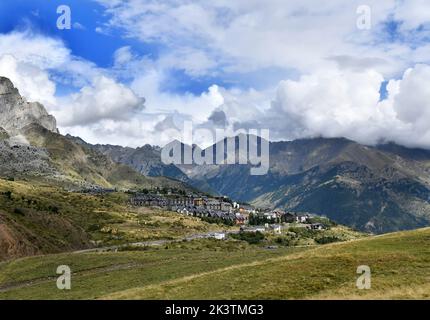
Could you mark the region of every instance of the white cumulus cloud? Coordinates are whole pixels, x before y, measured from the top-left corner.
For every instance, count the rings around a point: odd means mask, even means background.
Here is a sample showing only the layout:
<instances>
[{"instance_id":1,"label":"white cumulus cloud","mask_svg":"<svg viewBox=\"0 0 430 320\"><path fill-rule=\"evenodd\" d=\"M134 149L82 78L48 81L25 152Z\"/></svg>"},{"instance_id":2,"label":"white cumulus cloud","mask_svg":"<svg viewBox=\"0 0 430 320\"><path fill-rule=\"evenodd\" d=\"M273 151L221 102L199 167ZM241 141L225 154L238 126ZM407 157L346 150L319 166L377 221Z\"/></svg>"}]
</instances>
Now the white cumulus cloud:
<instances>
[{"instance_id":1,"label":"white cumulus cloud","mask_svg":"<svg viewBox=\"0 0 430 320\"><path fill-rule=\"evenodd\" d=\"M49 74L36 66L26 62L20 62L11 55L2 55L0 58L0 76L8 77L19 90L21 95L31 102L40 102L50 107L56 104L56 100L55 96L56 86L54 82L49 79Z\"/></svg>"},{"instance_id":2,"label":"white cumulus cloud","mask_svg":"<svg viewBox=\"0 0 430 320\"><path fill-rule=\"evenodd\" d=\"M141 111L143 108L144 99L137 97L131 89L111 79L104 76L100 76L93 81L92 85L83 87L79 92L61 99L60 103L59 107L54 113L60 123L64 126L83 125L98 122L105 119L118 120L124 120L133 117L135 112ZM62 106L61 102L65 102Z\"/></svg>"}]
</instances>

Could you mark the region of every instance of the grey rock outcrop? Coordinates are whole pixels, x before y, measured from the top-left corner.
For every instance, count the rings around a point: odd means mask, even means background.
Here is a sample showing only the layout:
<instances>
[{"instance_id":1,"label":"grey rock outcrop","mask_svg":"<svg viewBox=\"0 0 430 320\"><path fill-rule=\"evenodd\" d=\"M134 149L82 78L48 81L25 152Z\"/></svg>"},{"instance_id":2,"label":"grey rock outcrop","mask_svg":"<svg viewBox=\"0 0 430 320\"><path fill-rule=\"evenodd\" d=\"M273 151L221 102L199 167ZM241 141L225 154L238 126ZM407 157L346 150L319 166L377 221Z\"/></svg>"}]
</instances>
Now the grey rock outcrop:
<instances>
[{"instance_id":1,"label":"grey rock outcrop","mask_svg":"<svg viewBox=\"0 0 430 320\"><path fill-rule=\"evenodd\" d=\"M52 164L50 160L48 152L44 149L31 146L17 145L13 145L6 141L0 141L0 176L5 177L12 177L28 175L37 176L54 176L59 174Z\"/></svg>"},{"instance_id":2,"label":"grey rock outcrop","mask_svg":"<svg viewBox=\"0 0 430 320\"><path fill-rule=\"evenodd\" d=\"M49 115L43 105L37 102L28 102L20 95L18 90L8 78L0 77L0 126L11 136L19 134L23 128L30 124L36 123L53 132L58 132L56 125L56 119L51 115Z\"/></svg>"},{"instance_id":3,"label":"grey rock outcrop","mask_svg":"<svg viewBox=\"0 0 430 320\"><path fill-rule=\"evenodd\" d=\"M5 140L9 138L9 134L1 127L0 128L0 141L3 140Z\"/></svg>"}]
</instances>

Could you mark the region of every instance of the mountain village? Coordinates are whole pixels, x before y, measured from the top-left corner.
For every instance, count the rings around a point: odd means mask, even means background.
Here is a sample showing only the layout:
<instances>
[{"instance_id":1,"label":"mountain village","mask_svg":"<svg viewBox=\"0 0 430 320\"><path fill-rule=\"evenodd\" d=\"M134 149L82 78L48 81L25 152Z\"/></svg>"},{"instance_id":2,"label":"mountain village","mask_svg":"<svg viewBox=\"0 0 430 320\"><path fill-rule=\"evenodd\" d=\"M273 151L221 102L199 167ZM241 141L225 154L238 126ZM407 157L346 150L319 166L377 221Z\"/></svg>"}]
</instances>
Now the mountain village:
<instances>
[{"instance_id":1,"label":"mountain village","mask_svg":"<svg viewBox=\"0 0 430 320\"><path fill-rule=\"evenodd\" d=\"M317 230L323 230L327 228L325 224L313 221L315 216L309 213L289 212L277 209L272 209L256 208L248 204L243 204L233 201L227 197L223 196L215 197L190 193L189 194L177 193L171 190L163 190L163 192L158 191L154 192L136 193L130 198L130 204L134 206L143 207L158 207L166 210L176 212L188 216L198 217L207 222L223 224L230 226L240 226L240 232L272 232L276 234L280 234L285 224L294 224L308 229ZM219 236L221 239L225 236Z\"/></svg>"}]
</instances>

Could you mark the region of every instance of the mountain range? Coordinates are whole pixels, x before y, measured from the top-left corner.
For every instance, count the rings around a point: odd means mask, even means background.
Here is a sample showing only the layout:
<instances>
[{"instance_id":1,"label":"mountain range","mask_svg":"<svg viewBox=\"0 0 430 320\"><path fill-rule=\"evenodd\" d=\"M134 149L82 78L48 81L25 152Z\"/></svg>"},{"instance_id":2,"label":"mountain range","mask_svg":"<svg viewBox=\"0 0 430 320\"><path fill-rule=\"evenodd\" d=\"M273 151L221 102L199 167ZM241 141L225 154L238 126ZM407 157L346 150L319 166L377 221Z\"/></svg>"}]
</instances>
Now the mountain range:
<instances>
[{"instance_id":1,"label":"mountain range","mask_svg":"<svg viewBox=\"0 0 430 320\"><path fill-rule=\"evenodd\" d=\"M262 207L280 208L293 211L304 211L326 216L340 223L362 230L377 233L416 228L428 225L430 218L429 188L430 184L430 152L423 150L413 150L391 144L373 147L365 146L343 138L330 139L316 138L296 140L289 142L270 142L270 169L267 175L257 176L250 175L249 165L224 165L188 169L189 177L197 179L204 179L210 187L233 198Z\"/></svg>"},{"instance_id":2,"label":"mountain range","mask_svg":"<svg viewBox=\"0 0 430 320\"><path fill-rule=\"evenodd\" d=\"M40 102L29 103L22 97L9 79L0 77L0 176L6 178L29 178L54 182L68 188L136 188L165 186L188 189L195 188L209 193L228 196L234 200L255 205L259 207L278 208L293 211L303 211L326 216L339 223L369 232L380 233L428 226L430 222L430 151L403 147L392 143L373 146L367 146L342 138L313 138L269 143L270 157L270 169L266 175L256 176L250 174L250 164L240 165L184 165L164 164L161 160L161 147L147 145L137 148L106 145L91 145L80 138L59 134L54 117L48 114ZM227 143L226 138L203 152L215 152L220 143ZM181 148L195 149L198 147L181 144Z\"/></svg>"},{"instance_id":3,"label":"mountain range","mask_svg":"<svg viewBox=\"0 0 430 320\"><path fill-rule=\"evenodd\" d=\"M115 160L128 165L145 174L163 175L178 179L196 187L204 187L205 191L228 196L235 200L252 204L258 207L283 209L291 211L303 211L326 216L333 220L360 230L377 233L416 228L427 226L430 222L430 151L426 150L407 148L391 143L374 146L366 146L344 138L311 138L292 141L270 142L270 168L268 174L259 176L250 174L251 165L176 165L177 171L172 164L166 165L161 162L161 148L147 145L141 148L126 148L115 146L92 146L93 148L110 156ZM219 142L202 152L216 152ZM193 149L197 147L183 145L180 147Z\"/></svg>"}]
</instances>

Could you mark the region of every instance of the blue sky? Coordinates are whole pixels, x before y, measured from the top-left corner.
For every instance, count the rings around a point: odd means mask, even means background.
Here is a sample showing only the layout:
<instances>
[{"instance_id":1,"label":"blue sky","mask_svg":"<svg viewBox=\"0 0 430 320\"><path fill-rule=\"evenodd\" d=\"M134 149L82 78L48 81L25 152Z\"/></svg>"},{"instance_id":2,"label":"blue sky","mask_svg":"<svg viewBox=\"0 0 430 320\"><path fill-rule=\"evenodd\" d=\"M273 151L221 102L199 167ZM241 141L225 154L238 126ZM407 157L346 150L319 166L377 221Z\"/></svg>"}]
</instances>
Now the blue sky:
<instances>
[{"instance_id":1,"label":"blue sky","mask_svg":"<svg viewBox=\"0 0 430 320\"><path fill-rule=\"evenodd\" d=\"M156 60L165 52L172 49L164 43L155 41L140 41L132 36L125 36L123 30L111 28L105 33L96 32L96 28L104 26L109 23L111 15L105 12L105 7L95 1L67 0L54 0L50 1L40 0L5 0L0 2L0 33L7 33L12 31L28 29L47 36L61 39L74 55L95 63L100 68L112 68L114 52L118 49L125 46L131 46L135 54ZM283 66L270 65L254 70L242 70L238 72L227 72L220 70L214 70L206 75L191 76L182 69L170 68L168 79L162 83L161 90L170 92L200 94L208 89L211 85L215 83L226 88L230 87L264 89L286 78L297 78L301 73L292 66ZM401 23L390 16L383 24L381 38L387 42L397 42L405 40L399 30ZM58 30L56 23L58 16L56 10L59 5L68 5L72 11L72 23L74 27L70 30ZM60 83L58 89L59 94L71 92L75 89L65 87ZM228 11L220 11L220 17L228 20ZM79 24L82 28L75 25Z\"/></svg>"},{"instance_id":2,"label":"blue sky","mask_svg":"<svg viewBox=\"0 0 430 320\"><path fill-rule=\"evenodd\" d=\"M111 67L113 60L113 54L119 47L131 45L142 54L148 54L152 56L157 56L158 48L154 45L146 45L129 38L122 37L115 33L108 35L96 32L96 28L102 25L108 21L108 17L103 14L103 7L96 3L91 1L71 0L54 0L50 1L38 0L5 0L0 3L0 32L5 33L16 30L32 28L35 32L62 39L75 55L91 61L102 67ZM59 5L67 5L71 8L72 14L72 24L79 23L84 29L74 27L70 30L59 30L56 25L59 15L56 11ZM85 5L81 4L85 1Z\"/></svg>"},{"instance_id":3,"label":"blue sky","mask_svg":"<svg viewBox=\"0 0 430 320\"><path fill-rule=\"evenodd\" d=\"M156 60L162 52L169 49L161 43L139 41L132 37L126 37L118 30L110 29L108 33L97 32L95 28L104 26L109 20L109 15L104 13L103 6L93 1L87 1L75 0L55 0L51 1L39 0L6 0L0 2L0 33L30 29L34 32L48 36L61 39L74 55L95 63L100 68L112 68L114 61L113 57L116 50L125 46L131 46L135 54ZM179 93L190 92L194 94L199 94L205 91L211 84L216 83L226 87L233 85L240 86L246 82L241 75L228 75L224 79L214 75L195 77L190 77L180 69L172 69L169 73L169 79L162 84L162 90ZM59 5L68 5L72 12L72 30L59 30L56 25L59 14L55 11ZM74 88L66 88L59 83L58 94L67 93L74 90ZM77 22L82 27L76 26ZM254 81L250 80L250 85Z\"/></svg>"},{"instance_id":4,"label":"blue sky","mask_svg":"<svg viewBox=\"0 0 430 320\"><path fill-rule=\"evenodd\" d=\"M98 67L107 68L112 67L113 61L113 54L119 48L125 46L132 46L135 51L142 55L147 55L151 57L157 58L160 47L155 44L148 44L137 41L132 38L123 37L114 32L107 34L96 32L96 28L101 26L108 21L108 17L103 13L103 7L95 2L91 1L84 1L86 5L82 5L83 1L79 0L54 0L50 1L38 0L6 0L0 2L0 33L7 33L16 30L24 30L29 28L35 32L48 36L61 39L74 55L95 63ZM72 14L72 24L79 23L83 28L74 26L69 30L59 30L56 25L59 15L56 10L59 5L67 5L71 8Z\"/></svg>"},{"instance_id":5,"label":"blue sky","mask_svg":"<svg viewBox=\"0 0 430 320\"><path fill-rule=\"evenodd\" d=\"M105 12L103 6L94 1L68 0L54 0L50 1L40 0L5 0L0 3L0 33L30 29L34 32L55 38L61 39L74 55L95 63L99 68L112 68L114 61L113 57L116 50L125 46L130 46L135 54L157 60L160 55L172 49L166 44L154 41L140 41L133 37L124 36L120 29L111 28L105 33L97 32L96 28L105 26L109 21L110 15ZM270 66L257 70L234 72L223 72L216 70L204 75L191 76L180 68L171 68L168 72L169 77L161 84L161 90L174 93L185 93L200 94L206 91L213 83L228 88L232 87L264 89L285 78L297 76L297 72L292 68ZM59 30L56 25L59 14L55 11L59 5L68 5L72 12L72 30ZM65 86L59 82L57 90L58 95L73 92L76 88Z\"/></svg>"},{"instance_id":6,"label":"blue sky","mask_svg":"<svg viewBox=\"0 0 430 320\"><path fill-rule=\"evenodd\" d=\"M430 9L425 0L370 0L368 5L371 28L364 30L357 27L359 0L334 0L322 7L317 0L306 0L299 2L271 0L263 2L255 1L119 0L2 0L0 4L0 74L11 78L27 100L40 100L57 119L61 131L81 136L91 142L110 142L124 145L161 144L158 129L180 126L184 121L192 120L198 128L216 128L212 115L225 113L227 129L254 124L260 128L270 127L273 139L290 139L307 136L343 136L370 143L384 139L404 142L404 130L418 130L422 145L430 142L419 117L411 119L419 111L403 113L404 104L422 105L416 101L403 102L414 96L404 93L426 82L426 67L430 61ZM72 30L59 30L56 25L58 5L67 5L71 8ZM413 99L427 101L426 91ZM400 128L387 136L387 127Z\"/></svg>"},{"instance_id":7,"label":"blue sky","mask_svg":"<svg viewBox=\"0 0 430 320\"><path fill-rule=\"evenodd\" d=\"M113 64L113 56L116 50L125 46L131 46L135 54L157 60L162 53L171 49L163 43L154 41L140 41L133 37L125 36L120 29L110 28L108 33L96 32L96 28L105 26L109 22L111 15L105 12L105 7L95 1L67 0L54 0L50 1L40 0L5 0L0 2L0 34L18 30L30 29L37 33L43 34L47 36L61 39L74 55L92 62L102 68L111 68ZM264 89L285 78L296 78L300 73L292 66L285 67L273 66L266 66L257 70L234 72L219 72L196 76L190 76L184 70L172 68L169 72L169 78L162 85L162 90L179 93L190 92L194 94L205 92L210 85L215 83L227 88L231 87ZM403 36L399 31L400 22L390 16L383 24L382 39L387 42L393 42L404 41ZM72 24L76 24L71 30L59 30L56 26L56 22L59 15L56 10L59 5L68 5L72 11ZM68 92L74 88L63 88L60 83L59 93ZM228 11L224 12L228 18ZM78 27L78 23L82 28Z\"/></svg>"}]
</instances>

